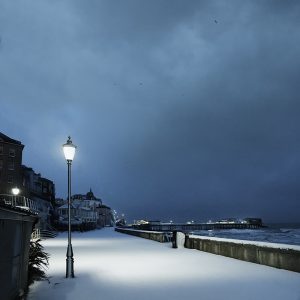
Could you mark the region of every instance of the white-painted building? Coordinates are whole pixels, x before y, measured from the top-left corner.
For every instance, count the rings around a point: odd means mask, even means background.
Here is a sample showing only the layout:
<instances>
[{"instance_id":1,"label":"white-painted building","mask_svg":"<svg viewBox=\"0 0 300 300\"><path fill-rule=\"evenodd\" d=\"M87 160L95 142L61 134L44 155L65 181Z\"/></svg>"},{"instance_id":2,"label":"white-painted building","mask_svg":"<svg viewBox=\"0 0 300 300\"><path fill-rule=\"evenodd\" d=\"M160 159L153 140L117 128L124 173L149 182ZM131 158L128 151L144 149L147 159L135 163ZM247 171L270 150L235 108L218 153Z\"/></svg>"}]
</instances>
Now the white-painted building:
<instances>
[{"instance_id":1,"label":"white-painted building","mask_svg":"<svg viewBox=\"0 0 300 300\"><path fill-rule=\"evenodd\" d=\"M95 197L91 189L86 195L79 194L71 196L71 225L80 227L77 229L90 229L98 227L99 228L107 226L114 226L114 221L113 214L110 208L102 203L102 200ZM64 202L66 203L57 208L58 218L58 227L62 226L66 226L68 223L68 208L67 201Z\"/></svg>"}]
</instances>

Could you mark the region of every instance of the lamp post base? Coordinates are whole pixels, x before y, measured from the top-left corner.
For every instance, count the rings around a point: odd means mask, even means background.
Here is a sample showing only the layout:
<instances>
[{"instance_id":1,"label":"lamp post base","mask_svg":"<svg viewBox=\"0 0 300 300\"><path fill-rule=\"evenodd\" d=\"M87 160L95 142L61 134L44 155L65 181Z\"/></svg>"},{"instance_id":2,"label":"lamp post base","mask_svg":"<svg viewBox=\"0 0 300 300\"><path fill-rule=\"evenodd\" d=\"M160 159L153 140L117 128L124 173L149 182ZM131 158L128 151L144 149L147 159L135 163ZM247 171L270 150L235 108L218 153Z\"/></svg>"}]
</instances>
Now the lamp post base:
<instances>
[{"instance_id":1,"label":"lamp post base","mask_svg":"<svg viewBox=\"0 0 300 300\"><path fill-rule=\"evenodd\" d=\"M66 264L66 278L74 278L74 261L73 254L72 245L68 245L67 253Z\"/></svg>"}]
</instances>

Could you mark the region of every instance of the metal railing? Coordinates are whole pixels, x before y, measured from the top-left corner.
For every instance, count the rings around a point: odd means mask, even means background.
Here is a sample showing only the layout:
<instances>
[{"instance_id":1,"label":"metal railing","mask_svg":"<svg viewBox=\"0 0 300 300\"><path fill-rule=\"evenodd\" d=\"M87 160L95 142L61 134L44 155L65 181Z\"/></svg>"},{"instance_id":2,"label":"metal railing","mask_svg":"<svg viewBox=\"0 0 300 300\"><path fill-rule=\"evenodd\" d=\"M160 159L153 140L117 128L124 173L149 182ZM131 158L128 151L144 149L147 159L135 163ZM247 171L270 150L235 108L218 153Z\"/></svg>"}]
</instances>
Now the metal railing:
<instances>
[{"instance_id":1,"label":"metal railing","mask_svg":"<svg viewBox=\"0 0 300 300\"><path fill-rule=\"evenodd\" d=\"M31 236L31 240L37 240L42 239L40 240L51 238L55 238L58 234L56 230L50 230L35 228L32 233Z\"/></svg>"},{"instance_id":2,"label":"metal railing","mask_svg":"<svg viewBox=\"0 0 300 300\"><path fill-rule=\"evenodd\" d=\"M0 194L0 202L1 202L7 205L25 210L38 214L40 217L43 213L41 209L43 208L38 206L38 202L29 198L27 198L23 196L18 196L6 194ZM52 227L48 222L45 229L40 228L36 225L31 235L31 239L33 240L51 238L56 237L57 235L56 229Z\"/></svg>"},{"instance_id":3,"label":"metal railing","mask_svg":"<svg viewBox=\"0 0 300 300\"><path fill-rule=\"evenodd\" d=\"M23 196L18 196L6 194L0 194L0 202L1 200L4 204L23 209L32 211L33 212L39 212L38 206L36 201L25 197Z\"/></svg>"},{"instance_id":4,"label":"metal railing","mask_svg":"<svg viewBox=\"0 0 300 300\"><path fill-rule=\"evenodd\" d=\"M40 229L34 229L32 233L31 234L31 240L39 240L41 236L40 231Z\"/></svg>"}]
</instances>

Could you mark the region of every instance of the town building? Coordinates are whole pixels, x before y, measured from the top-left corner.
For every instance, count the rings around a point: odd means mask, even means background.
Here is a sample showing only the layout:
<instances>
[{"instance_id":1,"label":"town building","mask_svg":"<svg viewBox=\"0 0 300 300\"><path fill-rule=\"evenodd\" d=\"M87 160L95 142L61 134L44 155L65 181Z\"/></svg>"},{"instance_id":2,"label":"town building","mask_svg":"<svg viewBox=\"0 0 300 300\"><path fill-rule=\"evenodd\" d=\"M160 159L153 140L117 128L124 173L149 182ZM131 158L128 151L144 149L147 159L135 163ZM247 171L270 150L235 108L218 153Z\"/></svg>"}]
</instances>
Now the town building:
<instances>
[{"instance_id":1,"label":"town building","mask_svg":"<svg viewBox=\"0 0 300 300\"><path fill-rule=\"evenodd\" d=\"M37 173L31 168L23 165L22 168L23 181L22 186L24 196L33 200L37 205L37 209L39 213L40 220L37 226L39 229L46 230L51 230L51 226L53 210L53 205L55 201L55 187L54 182L46 178L42 177L40 173Z\"/></svg>"},{"instance_id":2,"label":"town building","mask_svg":"<svg viewBox=\"0 0 300 300\"><path fill-rule=\"evenodd\" d=\"M76 194L71 197L71 204L70 208L71 212L71 224L73 229L81 230L85 230L97 228L101 228L107 226L114 226L114 219L113 214L111 208L103 204L101 199L96 197L91 190L86 194ZM67 200L61 205L61 199L59 199L60 206L56 209L58 217L57 224L58 229L62 229L66 227L68 223L68 205Z\"/></svg>"},{"instance_id":3,"label":"town building","mask_svg":"<svg viewBox=\"0 0 300 300\"><path fill-rule=\"evenodd\" d=\"M24 145L19 141L11 138L0 132L0 202L9 205L32 211L37 213L39 217L39 221L36 226L36 230L52 230L53 223L59 228L63 227L67 224L68 214L68 208L67 201L60 199L55 199L55 187L54 182L46 178L42 177L40 173L36 173L32 168L22 164L22 156ZM73 225L81 229L100 228L114 225L114 217L111 208L103 204L101 199L96 197L91 190L85 194L77 194L72 196L71 215ZM18 193L13 195L13 188L18 188Z\"/></svg>"},{"instance_id":4,"label":"town building","mask_svg":"<svg viewBox=\"0 0 300 300\"><path fill-rule=\"evenodd\" d=\"M51 220L51 215L53 211L53 206L55 199L55 184L50 180L41 176L41 174L35 172L33 169L22 164L22 157L24 146L20 141L11 138L0 132L0 201L11 206L19 207L33 211L38 213L39 221L35 228L44 229L49 229ZM18 193L13 195L13 188L18 188Z\"/></svg>"},{"instance_id":5,"label":"town building","mask_svg":"<svg viewBox=\"0 0 300 300\"><path fill-rule=\"evenodd\" d=\"M12 188L17 187L22 187L22 154L24 146L20 141L11 138L7 136L0 132L0 194L11 194Z\"/></svg>"}]
</instances>

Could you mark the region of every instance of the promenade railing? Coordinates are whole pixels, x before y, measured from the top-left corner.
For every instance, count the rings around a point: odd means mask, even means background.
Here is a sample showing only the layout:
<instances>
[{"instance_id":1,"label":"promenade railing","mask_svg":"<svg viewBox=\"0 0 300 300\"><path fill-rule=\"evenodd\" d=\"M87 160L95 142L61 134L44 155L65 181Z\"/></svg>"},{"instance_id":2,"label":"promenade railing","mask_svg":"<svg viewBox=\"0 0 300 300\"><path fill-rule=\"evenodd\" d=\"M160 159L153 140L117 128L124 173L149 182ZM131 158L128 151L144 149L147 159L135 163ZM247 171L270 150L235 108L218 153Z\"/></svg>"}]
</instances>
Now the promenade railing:
<instances>
[{"instance_id":1,"label":"promenade railing","mask_svg":"<svg viewBox=\"0 0 300 300\"><path fill-rule=\"evenodd\" d=\"M13 207L16 207L38 213L39 212L38 207L38 205L36 201L26 197L22 196L18 196L6 194L0 194L0 202L1 200L4 204L9 205Z\"/></svg>"}]
</instances>

